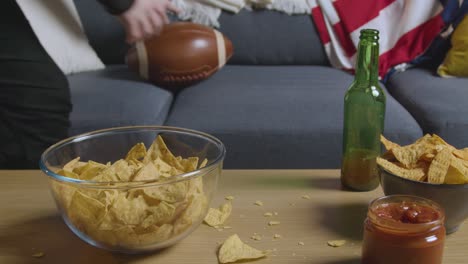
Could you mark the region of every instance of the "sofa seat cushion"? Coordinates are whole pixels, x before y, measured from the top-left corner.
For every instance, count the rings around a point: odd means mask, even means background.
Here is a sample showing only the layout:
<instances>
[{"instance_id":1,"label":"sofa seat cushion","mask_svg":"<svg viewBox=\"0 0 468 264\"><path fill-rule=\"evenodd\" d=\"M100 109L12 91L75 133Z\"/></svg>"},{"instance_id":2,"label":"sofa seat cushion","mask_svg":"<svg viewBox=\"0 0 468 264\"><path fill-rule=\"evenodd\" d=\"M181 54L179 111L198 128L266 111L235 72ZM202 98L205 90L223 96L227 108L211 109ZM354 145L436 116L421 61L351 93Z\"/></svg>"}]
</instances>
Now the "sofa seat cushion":
<instances>
[{"instance_id":1,"label":"sofa seat cushion","mask_svg":"<svg viewBox=\"0 0 468 264\"><path fill-rule=\"evenodd\" d=\"M442 137L449 143L459 148L468 147L468 136L466 136L468 129L468 108L467 104L468 92L468 78L442 78L434 75L432 71L426 69L414 68L401 73L392 75L388 85L390 93L409 111L418 122L425 133L435 133Z\"/></svg>"},{"instance_id":2,"label":"sofa seat cushion","mask_svg":"<svg viewBox=\"0 0 468 264\"><path fill-rule=\"evenodd\" d=\"M105 70L86 72L68 76L70 86L73 109L71 116L71 125L70 134L73 135L98 129L120 126L139 125L161 125L165 120L173 99L172 93L145 82L128 70L127 66L108 66Z\"/></svg>"},{"instance_id":3,"label":"sofa seat cushion","mask_svg":"<svg viewBox=\"0 0 468 264\"><path fill-rule=\"evenodd\" d=\"M200 130L214 135L225 143L227 150L225 168L249 168L253 169L270 168L338 168L340 164L342 142L343 100L345 92L353 79L351 75L329 67L317 66L227 66L207 81L181 91L176 98L166 124ZM386 135L392 140L403 143L410 143L422 135L421 129L407 111L389 95L387 101Z\"/></svg>"}]
</instances>

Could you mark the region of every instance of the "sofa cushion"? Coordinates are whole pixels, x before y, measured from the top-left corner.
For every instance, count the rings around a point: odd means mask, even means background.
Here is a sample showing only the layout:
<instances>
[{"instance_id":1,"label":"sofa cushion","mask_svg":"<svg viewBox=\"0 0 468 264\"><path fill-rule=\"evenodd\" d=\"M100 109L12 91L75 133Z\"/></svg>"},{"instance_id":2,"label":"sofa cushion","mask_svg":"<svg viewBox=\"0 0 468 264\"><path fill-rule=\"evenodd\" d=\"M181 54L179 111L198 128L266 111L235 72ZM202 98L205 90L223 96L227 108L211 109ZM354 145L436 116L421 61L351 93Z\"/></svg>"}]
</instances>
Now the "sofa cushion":
<instances>
[{"instance_id":1,"label":"sofa cushion","mask_svg":"<svg viewBox=\"0 0 468 264\"><path fill-rule=\"evenodd\" d=\"M73 135L98 129L120 126L139 125L161 125L165 120L173 98L172 94L167 91L145 82L140 79L134 74L128 70L126 66L108 66L105 70L86 72L68 76L70 86L73 108L71 115L71 127L70 134Z\"/></svg>"},{"instance_id":2,"label":"sofa cushion","mask_svg":"<svg viewBox=\"0 0 468 264\"><path fill-rule=\"evenodd\" d=\"M448 79L435 76L432 71L425 69L414 68L401 73L393 74L389 80L388 86L390 92L413 116L418 122L425 133L436 133L450 143L458 147L468 147L468 137L466 136L468 129L468 109L467 105L468 91L468 78L452 78Z\"/></svg>"},{"instance_id":3,"label":"sofa cushion","mask_svg":"<svg viewBox=\"0 0 468 264\"><path fill-rule=\"evenodd\" d=\"M198 85L183 90L176 98L166 124L200 130L214 135L224 142L227 149L225 168L337 168L340 164L342 140L343 106L344 95L353 78L351 75L335 69L319 66L226 66L210 79ZM410 143L422 135L422 131L410 114L388 94L385 135L395 142Z\"/></svg>"},{"instance_id":4,"label":"sofa cushion","mask_svg":"<svg viewBox=\"0 0 468 264\"><path fill-rule=\"evenodd\" d=\"M300 15L290 16L283 13L272 11L250 11L244 10L236 14L223 13L220 18L221 30L232 42L234 49L234 54L229 63L234 64L265 65L287 65L291 64L300 65L328 65L328 60L310 15Z\"/></svg>"}]
</instances>

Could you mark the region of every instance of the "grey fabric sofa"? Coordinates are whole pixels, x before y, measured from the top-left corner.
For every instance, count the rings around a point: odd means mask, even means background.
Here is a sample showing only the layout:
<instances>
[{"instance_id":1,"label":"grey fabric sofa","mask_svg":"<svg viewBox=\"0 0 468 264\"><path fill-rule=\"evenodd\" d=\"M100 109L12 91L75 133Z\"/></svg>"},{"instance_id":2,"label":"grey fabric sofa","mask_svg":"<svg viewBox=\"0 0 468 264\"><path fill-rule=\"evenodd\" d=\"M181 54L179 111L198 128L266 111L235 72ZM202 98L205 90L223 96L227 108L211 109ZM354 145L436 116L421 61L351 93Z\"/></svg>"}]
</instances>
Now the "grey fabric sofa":
<instances>
[{"instance_id":1,"label":"grey fabric sofa","mask_svg":"<svg viewBox=\"0 0 468 264\"><path fill-rule=\"evenodd\" d=\"M246 10L236 15L222 14L220 31L230 38L234 46L234 56L225 67L208 80L174 94L145 82L128 70L123 61L127 47L123 40L123 31L116 19L109 15L93 0L77 0L76 4L90 42L107 66L105 70L86 72L69 76L73 106L71 135L103 128L132 125L168 125L194 129L210 133L223 141L228 149L224 168L336 168L340 167L342 129L343 97L353 78L350 74L330 67L310 16L291 16L269 11L250 12ZM427 133L437 133L458 147L468 146L468 139L463 132L468 126L468 109L464 102L468 95L468 79L447 80L434 76L430 70L413 69L392 76L386 88L387 101L385 135L398 143L407 144Z\"/></svg>"}]
</instances>

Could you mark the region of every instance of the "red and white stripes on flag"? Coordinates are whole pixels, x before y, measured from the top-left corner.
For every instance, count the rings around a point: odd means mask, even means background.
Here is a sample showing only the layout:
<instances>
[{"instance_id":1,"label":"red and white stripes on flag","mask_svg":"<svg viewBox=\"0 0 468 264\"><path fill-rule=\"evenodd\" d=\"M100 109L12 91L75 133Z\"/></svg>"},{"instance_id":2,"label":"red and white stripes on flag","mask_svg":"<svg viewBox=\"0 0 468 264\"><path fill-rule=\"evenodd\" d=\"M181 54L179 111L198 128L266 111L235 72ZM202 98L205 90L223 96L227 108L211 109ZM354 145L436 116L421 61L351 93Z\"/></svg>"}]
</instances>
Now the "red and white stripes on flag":
<instances>
[{"instance_id":1,"label":"red and white stripes on flag","mask_svg":"<svg viewBox=\"0 0 468 264\"><path fill-rule=\"evenodd\" d=\"M394 66L411 61L426 50L434 39L444 27L444 23L440 15L444 7L438 0L311 0L312 8L312 16L330 62L334 67L350 71L354 70L357 48L361 29L370 28L380 30L379 76L383 77Z\"/></svg>"}]
</instances>

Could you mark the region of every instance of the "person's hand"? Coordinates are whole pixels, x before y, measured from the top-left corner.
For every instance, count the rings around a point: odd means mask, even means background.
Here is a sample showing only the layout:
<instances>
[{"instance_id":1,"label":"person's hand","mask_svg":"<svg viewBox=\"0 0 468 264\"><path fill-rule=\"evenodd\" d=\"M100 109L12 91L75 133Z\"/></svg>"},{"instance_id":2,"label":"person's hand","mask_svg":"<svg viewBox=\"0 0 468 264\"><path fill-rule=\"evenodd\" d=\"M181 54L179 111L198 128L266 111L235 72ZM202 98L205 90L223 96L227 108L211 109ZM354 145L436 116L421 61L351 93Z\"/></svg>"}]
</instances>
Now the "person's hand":
<instances>
[{"instance_id":1,"label":"person's hand","mask_svg":"<svg viewBox=\"0 0 468 264\"><path fill-rule=\"evenodd\" d=\"M140 40L148 38L154 35L158 35L161 31L164 25L170 22L166 12L170 11L178 13L179 9L170 2L170 0L134 0L132 6L125 12L119 15L119 18L125 28L126 36L126 41L129 43L133 43Z\"/></svg>"}]
</instances>

